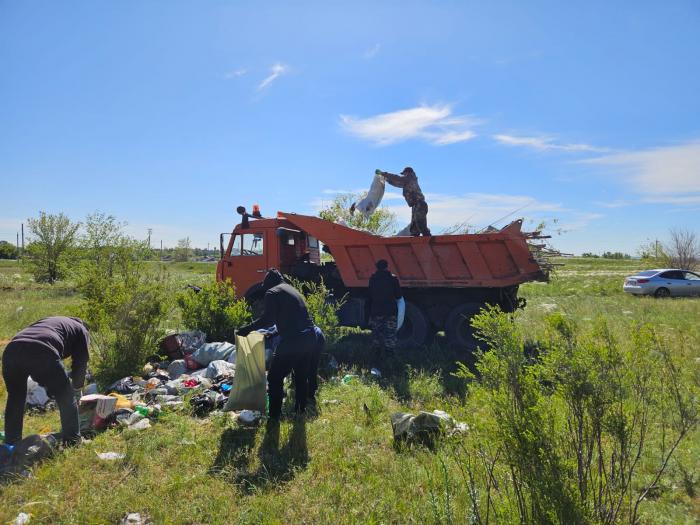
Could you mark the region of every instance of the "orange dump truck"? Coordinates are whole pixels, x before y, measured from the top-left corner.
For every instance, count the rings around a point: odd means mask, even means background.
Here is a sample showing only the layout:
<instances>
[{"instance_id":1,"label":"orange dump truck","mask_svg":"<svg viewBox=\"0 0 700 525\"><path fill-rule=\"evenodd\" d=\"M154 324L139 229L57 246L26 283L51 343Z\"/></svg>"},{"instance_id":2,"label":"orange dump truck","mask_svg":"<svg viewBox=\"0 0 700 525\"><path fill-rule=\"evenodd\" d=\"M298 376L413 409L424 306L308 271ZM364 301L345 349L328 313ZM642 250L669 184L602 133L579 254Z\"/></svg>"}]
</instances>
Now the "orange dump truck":
<instances>
[{"instance_id":1,"label":"orange dump truck","mask_svg":"<svg viewBox=\"0 0 700 525\"><path fill-rule=\"evenodd\" d=\"M387 260L391 271L399 277L406 302L405 322L398 335L399 345L428 343L437 331L444 330L450 344L469 348L472 342L469 318L486 304L499 305L504 311L512 311L521 305L517 297L518 286L524 282L547 279L547 266L537 255L537 250L528 243L528 239L541 238L538 233L521 232L522 221L514 221L502 229L478 234L438 235L430 237L383 237L354 229L316 217L278 211L277 217L256 219L244 213L242 223L236 226L231 234L221 234L221 257L217 269L217 280L230 280L235 287L237 295L246 297L254 306L262 299L262 281L267 268L274 267L305 282L323 280L337 298L347 298L339 313L341 325L367 327L368 313L365 307L369 280L379 259ZM321 263L321 243L334 260Z\"/></svg>"}]
</instances>

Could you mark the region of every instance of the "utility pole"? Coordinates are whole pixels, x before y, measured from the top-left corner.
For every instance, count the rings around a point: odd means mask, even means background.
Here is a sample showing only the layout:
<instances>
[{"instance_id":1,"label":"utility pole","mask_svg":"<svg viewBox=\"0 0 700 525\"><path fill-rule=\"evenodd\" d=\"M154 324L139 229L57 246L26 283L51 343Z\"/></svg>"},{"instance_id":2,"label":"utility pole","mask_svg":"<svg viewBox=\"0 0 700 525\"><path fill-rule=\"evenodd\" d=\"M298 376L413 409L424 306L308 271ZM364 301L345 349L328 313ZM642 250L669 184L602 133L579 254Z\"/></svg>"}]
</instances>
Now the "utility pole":
<instances>
[{"instance_id":1,"label":"utility pole","mask_svg":"<svg viewBox=\"0 0 700 525\"><path fill-rule=\"evenodd\" d=\"M160 243L160 259L163 260L163 242L161 238Z\"/></svg>"},{"instance_id":2,"label":"utility pole","mask_svg":"<svg viewBox=\"0 0 700 525\"><path fill-rule=\"evenodd\" d=\"M151 248L151 240L152 228L148 228L148 245L149 251Z\"/></svg>"},{"instance_id":3,"label":"utility pole","mask_svg":"<svg viewBox=\"0 0 700 525\"><path fill-rule=\"evenodd\" d=\"M656 239L655 242L655 259L658 259L658 239Z\"/></svg>"},{"instance_id":4,"label":"utility pole","mask_svg":"<svg viewBox=\"0 0 700 525\"><path fill-rule=\"evenodd\" d=\"M17 253L18 259L20 256L20 247L19 232L17 232L16 237L16 241Z\"/></svg>"},{"instance_id":5,"label":"utility pole","mask_svg":"<svg viewBox=\"0 0 700 525\"><path fill-rule=\"evenodd\" d=\"M23 254L25 249L24 230L24 225L25 224L21 223L21 252L23 256Z\"/></svg>"}]
</instances>

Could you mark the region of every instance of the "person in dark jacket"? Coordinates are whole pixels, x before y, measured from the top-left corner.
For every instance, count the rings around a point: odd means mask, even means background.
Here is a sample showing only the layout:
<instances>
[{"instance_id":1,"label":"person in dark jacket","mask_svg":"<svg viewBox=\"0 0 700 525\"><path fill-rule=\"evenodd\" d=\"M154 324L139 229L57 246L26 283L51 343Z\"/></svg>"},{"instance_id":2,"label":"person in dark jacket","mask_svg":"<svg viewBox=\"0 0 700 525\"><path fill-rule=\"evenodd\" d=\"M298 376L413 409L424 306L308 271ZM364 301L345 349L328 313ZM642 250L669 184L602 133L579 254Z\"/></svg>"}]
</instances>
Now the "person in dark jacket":
<instances>
[{"instance_id":1,"label":"person in dark jacket","mask_svg":"<svg viewBox=\"0 0 700 525\"><path fill-rule=\"evenodd\" d=\"M264 311L261 317L238 330L238 335L246 337L251 331L276 325L280 338L280 342L273 354L268 374L269 412L270 419L279 419L283 398L283 380L290 372L294 371L295 399L295 412L300 413L305 411L307 400L307 389L310 358L316 341L316 334L303 297L295 288L288 284L276 269L270 269L263 280L264 298Z\"/></svg>"},{"instance_id":2,"label":"person in dark jacket","mask_svg":"<svg viewBox=\"0 0 700 525\"><path fill-rule=\"evenodd\" d=\"M418 183L417 175L411 167L407 167L398 175L376 169L375 173L384 177L389 184L395 187L402 188L403 195L412 212L410 227L410 232L412 236L430 236L431 233L427 225L427 221L428 205Z\"/></svg>"},{"instance_id":3,"label":"person in dark jacket","mask_svg":"<svg viewBox=\"0 0 700 525\"><path fill-rule=\"evenodd\" d=\"M402 294L398 278L388 270L388 264L386 260L382 259L376 262L377 271L370 277L369 286L370 326L372 330L372 347L380 352L384 349L390 356L394 352L396 345L397 323L397 300L401 298Z\"/></svg>"},{"instance_id":4,"label":"person in dark jacket","mask_svg":"<svg viewBox=\"0 0 700 525\"><path fill-rule=\"evenodd\" d=\"M41 320L22 330L10 342L2 355L2 372L8 394L5 412L5 444L15 445L22 439L23 419L27 394L27 380L29 376L47 390L48 395L55 398L60 412L63 441L68 444L80 442L80 433L77 403L85 380L88 360L89 333L83 321L73 317L50 317ZM71 357L72 367L70 379L61 360Z\"/></svg>"}]
</instances>

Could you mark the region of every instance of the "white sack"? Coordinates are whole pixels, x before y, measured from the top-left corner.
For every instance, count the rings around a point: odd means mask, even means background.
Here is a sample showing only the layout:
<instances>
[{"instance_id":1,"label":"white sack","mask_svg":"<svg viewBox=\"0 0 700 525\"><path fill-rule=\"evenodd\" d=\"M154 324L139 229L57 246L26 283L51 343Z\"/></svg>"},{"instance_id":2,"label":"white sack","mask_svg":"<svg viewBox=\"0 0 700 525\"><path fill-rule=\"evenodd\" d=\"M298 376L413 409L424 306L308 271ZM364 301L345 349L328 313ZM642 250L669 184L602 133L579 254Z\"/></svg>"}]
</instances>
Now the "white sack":
<instances>
[{"instance_id":1,"label":"white sack","mask_svg":"<svg viewBox=\"0 0 700 525\"><path fill-rule=\"evenodd\" d=\"M375 211L381 202L385 191L385 179L381 175L375 174L368 193L360 202L355 205L355 210L360 212L366 220L369 218L371 214Z\"/></svg>"}]
</instances>

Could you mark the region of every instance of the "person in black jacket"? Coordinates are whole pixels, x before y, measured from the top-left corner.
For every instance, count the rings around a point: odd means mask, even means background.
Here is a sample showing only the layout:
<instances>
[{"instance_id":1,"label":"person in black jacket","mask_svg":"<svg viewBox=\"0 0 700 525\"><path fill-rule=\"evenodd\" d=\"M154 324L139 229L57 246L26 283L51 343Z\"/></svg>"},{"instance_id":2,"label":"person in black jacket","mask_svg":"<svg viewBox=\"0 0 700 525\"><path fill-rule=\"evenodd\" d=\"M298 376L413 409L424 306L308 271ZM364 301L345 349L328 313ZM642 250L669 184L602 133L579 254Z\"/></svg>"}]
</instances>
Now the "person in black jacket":
<instances>
[{"instance_id":1,"label":"person in black jacket","mask_svg":"<svg viewBox=\"0 0 700 525\"><path fill-rule=\"evenodd\" d=\"M398 278L388 270L388 264L386 260L382 259L376 262L377 271L370 277L369 286L370 326L372 330L372 347L380 352L384 350L388 355L393 355L396 346L397 324L397 300L401 298L402 294Z\"/></svg>"},{"instance_id":2,"label":"person in black jacket","mask_svg":"<svg viewBox=\"0 0 700 525\"><path fill-rule=\"evenodd\" d=\"M283 380L290 372L294 370L295 400L295 412L300 413L305 411L307 400L307 391L309 368L309 363L316 340L313 323L310 317L303 297L295 288L288 284L276 269L270 269L263 280L264 298L264 312L260 318L238 330L238 335L247 336L251 331L276 325L280 338L279 344L274 351L268 374L269 410L269 418L275 420L280 418L283 397Z\"/></svg>"},{"instance_id":3,"label":"person in black jacket","mask_svg":"<svg viewBox=\"0 0 700 525\"><path fill-rule=\"evenodd\" d=\"M60 412L63 441L68 444L80 442L79 414L76 401L79 397L84 383L88 360L89 333L83 321L73 317L50 317L41 320L22 330L10 342L2 355L2 372L8 394L5 413L5 444L15 445L22 439L23 419L27 394L27 380L29 376L40 385L46 388L48 395L55 398ZM72 370L70 380L61 360L72 357Z\"/></svg>"}]
</instances>

